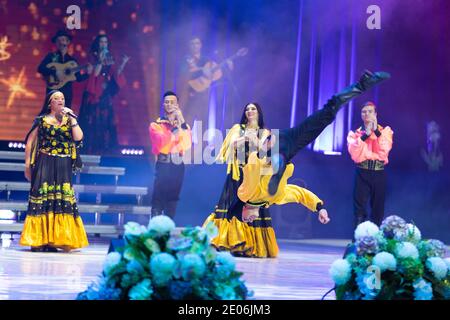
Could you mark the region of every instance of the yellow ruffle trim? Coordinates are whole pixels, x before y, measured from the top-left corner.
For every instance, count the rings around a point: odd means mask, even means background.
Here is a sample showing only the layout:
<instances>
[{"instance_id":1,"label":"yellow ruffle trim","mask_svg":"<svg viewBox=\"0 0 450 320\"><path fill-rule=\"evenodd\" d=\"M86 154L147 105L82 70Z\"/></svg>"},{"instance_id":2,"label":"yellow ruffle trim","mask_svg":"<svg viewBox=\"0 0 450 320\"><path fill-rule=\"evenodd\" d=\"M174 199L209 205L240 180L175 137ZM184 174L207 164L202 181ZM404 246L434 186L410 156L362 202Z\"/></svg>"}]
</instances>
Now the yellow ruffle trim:
<instances>
[{"instance_id":1,"label":"yellow ruffle trim","mask_svg":"<svg viewBox=\"0 0 450 320\"><path fill-rule=\"evenodd\" d=\"M272 227L253 227L241 221L234 217L229 221L228 219L216 218L216 214L212 213L206 220L203 226L205 226L212 220L218 229L218 236L211 240L211 244L219 250L225 250L242 255L250 257L269 258L277 257L279 251L274 231Z\"/></svg>"},{"instance_id":2,"label":"yellow ruffle trim","mask_svg":"<svg viewBox=\"0 0 450 320\"><path fill-rule=\"evenodd\" d=\"M47 213L49 214L35 215L37 216L28 215L26 218L20 241L20 245L27 246L37 246L49 245L57 247L67 247L71 249L81 248L87 246L89 244L81 217L74 218L72 214L61 214Z\"/></svg>"}]
</instances>

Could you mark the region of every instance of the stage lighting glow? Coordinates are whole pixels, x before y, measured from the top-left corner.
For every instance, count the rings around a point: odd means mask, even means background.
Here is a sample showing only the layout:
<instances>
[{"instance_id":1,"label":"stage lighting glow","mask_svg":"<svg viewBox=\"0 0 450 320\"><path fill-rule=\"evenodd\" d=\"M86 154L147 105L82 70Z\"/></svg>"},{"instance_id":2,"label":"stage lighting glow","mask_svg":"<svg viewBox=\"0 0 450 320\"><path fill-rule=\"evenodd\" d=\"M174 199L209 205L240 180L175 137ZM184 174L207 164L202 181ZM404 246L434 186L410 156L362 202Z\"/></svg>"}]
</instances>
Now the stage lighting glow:
<instances>
[{"instance_id":1,"label":"stage lighting glow","mask_svg":"<svg viewBox=\"0 0 450 320\"><path fill-rule=\"evenodd\" d=\"M323 154L326 155L339 155L343 154L341 152L331 151L324 151Z\"/></svg>"},{"instance_id":2,"label":"stage lighting glow","mask_svg":"<svg viewBox=\"0 0 450 320\"><path fill-rule=\"evenodd\" d=\"M121 152L121 154L126 155L142 155L144 154L144 150L142 149L122 149Z\"/></svg>"},{"instance_id":3,"label":"stage lighting glow","mask_svg":"<svg viewBox=\"0 0 450 320\"><path fill-rule=\"evenodd\" d=\"M24 143L18 142L9 142L8 145L9 148L14 149L25 149L26 145Z\"/></svg>"}]
</instances>

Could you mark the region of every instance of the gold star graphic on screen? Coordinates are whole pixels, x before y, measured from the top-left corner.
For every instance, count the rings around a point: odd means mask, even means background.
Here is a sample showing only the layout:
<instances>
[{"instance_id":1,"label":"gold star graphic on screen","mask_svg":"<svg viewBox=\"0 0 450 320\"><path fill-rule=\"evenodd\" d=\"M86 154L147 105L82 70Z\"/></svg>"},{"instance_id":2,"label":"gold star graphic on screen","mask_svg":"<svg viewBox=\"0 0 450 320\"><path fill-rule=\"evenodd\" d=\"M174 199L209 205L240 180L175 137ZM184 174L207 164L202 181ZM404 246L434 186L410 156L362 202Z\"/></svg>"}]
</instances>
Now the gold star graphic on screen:
<instances>
[{"instance_id":1,"label":"gold star graphic on screen","mask_svg":"<svg viewBox=\"0 0 450 320\"><path fill-rule=\"evenodd\" d=\"M25 75L25 67L23 67L17 77L11 76L8 80L0 78L0 83L8 87L8 91L10 92L6 105L6 109L9 109L13 104L16 97L20 97L35 98L36 94L31 91L26 89L25 86L27 82L27 79Z\"/></svg>"}]
</instances>

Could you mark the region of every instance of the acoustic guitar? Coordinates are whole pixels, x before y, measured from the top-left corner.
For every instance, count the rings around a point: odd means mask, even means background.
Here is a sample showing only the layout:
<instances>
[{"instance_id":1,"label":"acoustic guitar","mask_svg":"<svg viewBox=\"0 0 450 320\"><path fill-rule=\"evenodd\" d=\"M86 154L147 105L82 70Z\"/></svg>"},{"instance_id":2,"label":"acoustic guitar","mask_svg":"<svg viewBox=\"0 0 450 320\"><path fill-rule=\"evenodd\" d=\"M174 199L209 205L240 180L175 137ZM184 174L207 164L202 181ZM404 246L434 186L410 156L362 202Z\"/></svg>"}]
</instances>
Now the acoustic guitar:
<instances>
[{"instance_id":1,"label":"acoustic guitar","mask_svg":"<svg viewBox=\"0 0 450 320\"><path fill-rule=\"evenodd\" d=\"M210 87L213 82L219 80L222 76L222 67L226 64L228 60L233 60L239 57L245 56L248 52L248 48L241 48L233 55L223 61L219 64L212 62L207 62L204 67L201 68L202 72L202 75L196 78L189 80L188 84L194 91L198 92L202 92L206 90Z\"/></svg>"},{"instance_id":2,"label":"acoustic guitar","mask_svg":"<svg viewBox=\"0 0 450 320\"><path fill-rule=\"evenodd\" d=\"M80 71L86 69L89 65L80 66L74 61L69 61L65 63L60 63L54 62L47 64L46 68L51 68L56 70L57 74L63 75L59 78L56 76L51 75L47 77L46 81L47 83L47 87L53 90L57 90L64 86L67 82L76 81L76 77L75 74Z\"/></svg>"}]
</instances>

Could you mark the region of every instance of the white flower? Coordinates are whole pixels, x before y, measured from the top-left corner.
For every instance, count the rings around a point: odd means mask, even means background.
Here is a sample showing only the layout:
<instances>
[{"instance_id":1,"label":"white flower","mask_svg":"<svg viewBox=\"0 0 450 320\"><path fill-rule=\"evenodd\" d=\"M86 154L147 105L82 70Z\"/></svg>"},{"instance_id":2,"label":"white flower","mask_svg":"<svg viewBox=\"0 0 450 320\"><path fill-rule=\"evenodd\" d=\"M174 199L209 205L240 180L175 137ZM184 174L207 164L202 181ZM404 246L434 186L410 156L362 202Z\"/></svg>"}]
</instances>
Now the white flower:
<instances>
[{"instance_id":1,"label":"white flower","mask_svg":"<svg viewBox=\"0 0 450 320\"><path fill-rule=\"evenodd\" d=\"M351 266L349 262L347 260L343 259L339 259L335 261L334 261L330 268L329 273L333 280L337 285L342 285L346 283L347 283L351 276Z\"/></svg>"},{"instance_id":2,"label":"white flower","mask_svg":"<svg viewBox=\"0 0 450 320\"><path fill-rule=\"evenodd\" d=\"M450 275L450 257L446 258L443 260L445 261L447 266L448 272Z\"/></svg>"},{"instance_id":3,"label":"white flower","mask_svg":"<svg viewBox=\"0 0 450 320\"><path fill-rule=\"evenodd\" d=\"M419 253L416 247L413 243L407 242L402 242L398 244L397 244L395 252L398 258L411 258L416 259L419 257Z\"/></svg>"},{"instance_id":4,"label":"white flower","mask_svg":"<svg viewBox=\"0 0 450 320\"><path fill-rule=\"evenodd\" d=\"M148 226L148 230L151 231L155 231L158 235L162 235L170 233L171 231L175 229L175 224L172 219L168 217L163 215L159 215L151 219Z\"/></svg>"},{"instance_id":5,"label":"white flower","mask_svg":"<svg viewBox=\"0 0 450 320\"><path fill-rule=\"evenodd\" d=\"M407 224L407 233L408 237L412 242L417 243L421 240L421 233L419 229L415 225L411 224Z\"/></svg>"},{"instance_id":6,"label":"white flower","mask_svg":"<svg viewBox=\"0 0 450 320\"><path fill-rule=\"evenodd\" d=\"M431 270L435 277L439 280L441 280L445 278L447 274L448 268L446 263L442 258L438 257L431 257L427 259L426 263L426 267L430 270Z\"/></svg>"},{"instance_id":7,"label":"white flower","mask_svg":"<svg viewBox=\"0 0 450 320\"><path fill-rule=\"evenodd\" d=\"M395 271L396 269L397 263L395 257L391 254L387 252L380 252L374 256L372 263L376 266L380 268L381 272L388 270Z\"/></svg>"},{"instance_id":8,"label":"white flower","mask_svg":"<svg viewBox=\"0 0 450 320\"><path fill-rule=\"evenodd\" d=\"M363 237L367 236L371 236L374 237L378 234L379 230L378 226L375 224L369 221L365 221L357 226L354 233L355 239L356 240Z\"/></svg>"},{"instance_id":9,"label":"white flower","mask_svg":"<svg viewBox=\"0 0 450 320\"><path fill-rule=\"evenodd\" d=\"M103 269L105 273L110 273L108 272L114 268L114 267L120 263L121 259L121 254L117 252L112 252L107 255L105 260L104 263Z\"/></svg>"},{"instance_id":10,"label":"white flower","mask_svg":"<svg viewBox=\"0 0 450 320\"><path fill-rule=\"evenodd\" d=\"M125 232L125 236L129 235L130 236L139 236L146 231L146 230L145 226L143 226L135 222L128 222L124 227Z\"/></svg>"}]
</instances>

